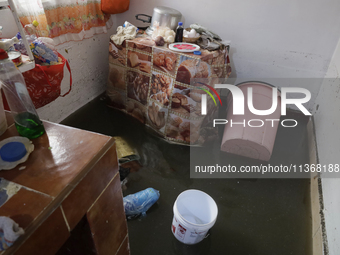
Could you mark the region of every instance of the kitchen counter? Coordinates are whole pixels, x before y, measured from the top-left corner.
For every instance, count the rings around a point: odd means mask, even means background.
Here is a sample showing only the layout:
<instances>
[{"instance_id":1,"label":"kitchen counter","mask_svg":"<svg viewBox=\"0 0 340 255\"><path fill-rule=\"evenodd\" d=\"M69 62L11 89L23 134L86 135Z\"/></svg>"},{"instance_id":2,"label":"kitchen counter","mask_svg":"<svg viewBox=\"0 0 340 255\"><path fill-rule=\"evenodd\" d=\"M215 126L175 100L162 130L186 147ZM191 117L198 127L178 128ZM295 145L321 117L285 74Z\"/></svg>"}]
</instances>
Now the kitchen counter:
<instances>
[{"instance_id":1,"label":"kitchen counter","mask_svg":"<svg viewBox=\"0 0 340 255\"><path fill-rule=\"evenodd\" d=\"M46 133L40 137L32 140L35 148L29 157L27 161L10 170L0 172L0 177L16 185L18 191L5 202L0 208L0 215L9 217L16 222L25 230L25 234L16 241L13 246L0 254L55 254L67 239L77 224L85 214L90 226L97 254L129 254L127 227L123 205L116 150L114 138L45 121L44 122ZM12 117L7 112L8 129L0 138L4 139L13 136L18 136Z\"/></svg>"}]
</instances>

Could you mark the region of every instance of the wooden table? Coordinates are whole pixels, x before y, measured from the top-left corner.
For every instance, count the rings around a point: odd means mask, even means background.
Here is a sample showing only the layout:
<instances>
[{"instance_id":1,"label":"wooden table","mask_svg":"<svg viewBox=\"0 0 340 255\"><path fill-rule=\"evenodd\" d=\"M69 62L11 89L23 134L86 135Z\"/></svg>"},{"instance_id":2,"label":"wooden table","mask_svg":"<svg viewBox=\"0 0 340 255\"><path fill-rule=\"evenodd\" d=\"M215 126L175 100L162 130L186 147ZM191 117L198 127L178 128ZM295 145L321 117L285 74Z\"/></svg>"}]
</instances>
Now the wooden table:
<instances>
[{"instance_id":1,"label":"wooden table","mask_svg":"<svg viewBox=\"0 0 340 255\"><path fill-rule=\"evenodd\" d=\"M128 235L127 227L123 205L116 150L114 138L94 133L44 121L46 132L42 137L32 140L35 147L27 161L8 171L0 171L0 177L19 185L21 189L0 207L0 215L10 217L20 225L25 230L25 234L18 239L13 246L0 254L55 254L68 238L70 233L85 214L90 226L93 240L98 254L129 254ZM0 140L18 135L12 117L6 113L9 128L0 138ZM27 167L23 170L18 169L23 166Z\"/></svg>"},{"instance_id":2,"label":"wooden table","mask_svg":"<svg viewBox=\"0 0 340 255\"><path fill-rule=\"evenodd\" d=\"M202 115L201 110L201 98L209 89L212 94L216 93L211 88L216 84L225 83L225 79L230 76L231 70L228 48L213 51L201 50L201 54L176 52L169 49L167 44L163 46L153 46L154 42L148 37L139 37L132 40L125 40L122 45L117 45L111 40L109 46L109 77L107 85L107 94L109 99L109 106L120 110L134 117L152 129L157 134L164 139L178 144L195 145L202 145L218 138L217 129L213 129L212 120L218 116L218 106L209 96L207 100L207 115ZM216 92L220 93L219 88Z\"/></svg>"}]
</instances>

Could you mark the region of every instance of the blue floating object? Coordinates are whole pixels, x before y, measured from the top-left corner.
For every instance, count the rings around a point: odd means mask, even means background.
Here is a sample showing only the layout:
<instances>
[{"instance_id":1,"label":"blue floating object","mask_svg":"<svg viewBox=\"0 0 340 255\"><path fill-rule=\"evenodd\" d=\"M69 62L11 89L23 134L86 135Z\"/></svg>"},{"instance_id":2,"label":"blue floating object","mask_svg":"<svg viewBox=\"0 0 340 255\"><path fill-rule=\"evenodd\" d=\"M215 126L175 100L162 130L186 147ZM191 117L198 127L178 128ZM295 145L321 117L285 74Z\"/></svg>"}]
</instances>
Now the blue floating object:
<instances>
[{"instance_id":1,"label":"blue floating object","mask_svg":"<svg viewBox=\"0 0 340 255\"><path fill-rule=\"evenodd\" d=\"M201 55L201 51L194 51L193 53L196 55Z\"/></svg>"},{"instance_id":2,"label":"blue floating object","mask_svg":"<svg viewBox=\"0 0 340 255\"><path fill-rule=\"evenodd\" d=\"M145 215L147 210L159 199L160 195L159 191L156 190L152 188L148 188L146 189L141 191L134 194L129 195L123 198L123 202L126 216L138 215L140 214Z\"/></svg>"},{"instance_id":3,"label":"blue floating object","mask_svg":"<svg viewBox=\"0 0 340 255\"><path fill-rule=\"evenodd\" d=\"M27 151L24 144L20 142L9 142L1 147L0 152L1 159L4 161L11 162L17 161L24 157L26 155Z\"/></svg>"}]
</instances>

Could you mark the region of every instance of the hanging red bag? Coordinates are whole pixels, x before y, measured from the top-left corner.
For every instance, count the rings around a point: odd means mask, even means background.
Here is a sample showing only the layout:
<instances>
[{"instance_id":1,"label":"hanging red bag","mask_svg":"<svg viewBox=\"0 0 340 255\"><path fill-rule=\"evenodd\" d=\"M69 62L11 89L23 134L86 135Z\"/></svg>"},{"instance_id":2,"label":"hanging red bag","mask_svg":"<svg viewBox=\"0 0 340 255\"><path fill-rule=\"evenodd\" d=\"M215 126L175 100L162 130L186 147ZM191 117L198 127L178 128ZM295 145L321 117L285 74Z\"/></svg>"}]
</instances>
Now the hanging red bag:
<instances>
[{"instance_id":1,"label":"hanging red bag","mask_svg":"<svg viewBox=\"0 0 340 255\"><path fill-rule=\"evenodd\" d=\"M102 12L109 14L116 14L124 12L128 10L129 8L129 6L130 0L101 0L101 8Z\"/></svg>"},{"instance_id":2,"label":"hanging red bag","mask_svg":"<svg viewBox=\"0 0 340 255\"><path fill-rule=\"evenodd\" d=\"M41 107L55 100L60 96L63 97L70 93L72 86L72 79L71 70L68 62L62 55L58 53L58 56L62 59L61 63L54 65L49 65L43 66L36 64L34 69L28 71L23 73L28 91L31 98L36 109ZM61 95L61 83L63 79L64 75L64 69L65 63L70 73L70 86L69 90L65 94Z\"/></svg>"}]
</instances>

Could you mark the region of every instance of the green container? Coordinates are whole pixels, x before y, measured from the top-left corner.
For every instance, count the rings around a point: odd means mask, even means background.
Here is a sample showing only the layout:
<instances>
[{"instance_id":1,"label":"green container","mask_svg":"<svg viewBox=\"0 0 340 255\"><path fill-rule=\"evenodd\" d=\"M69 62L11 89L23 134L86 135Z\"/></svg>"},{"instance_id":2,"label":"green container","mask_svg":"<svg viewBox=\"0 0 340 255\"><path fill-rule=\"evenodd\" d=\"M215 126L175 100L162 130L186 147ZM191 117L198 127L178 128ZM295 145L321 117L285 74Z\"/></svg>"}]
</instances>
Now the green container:
<instances>
[{"instance_id":1,"label":"green container","mask_svg":"<svg viewBox=\"0 0 340 255\"><path fill-rule=\"evenodd\" d=\"M19 134L30 139L33 139L39 137L45 133L45 130L42 121L35 115L28 112L22 112L24 113L19 113L15 118L15 125Z\"/></svg>"}]
</instances>

